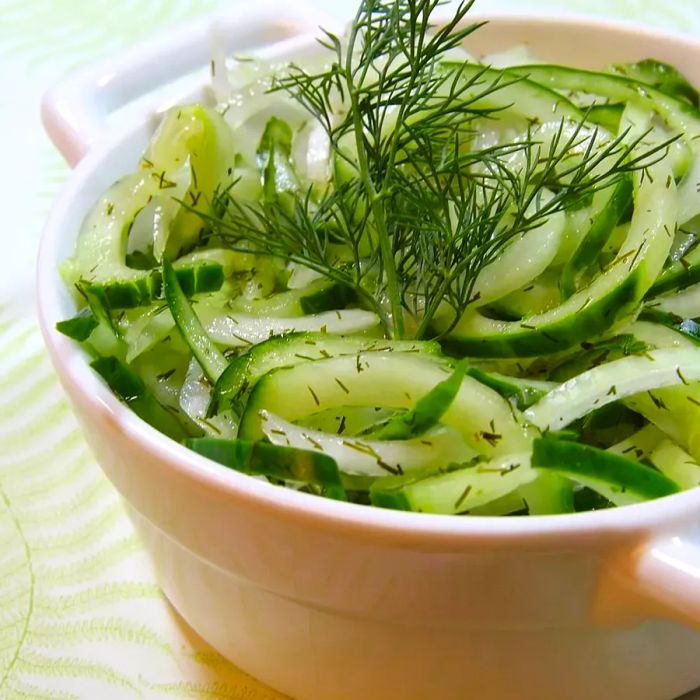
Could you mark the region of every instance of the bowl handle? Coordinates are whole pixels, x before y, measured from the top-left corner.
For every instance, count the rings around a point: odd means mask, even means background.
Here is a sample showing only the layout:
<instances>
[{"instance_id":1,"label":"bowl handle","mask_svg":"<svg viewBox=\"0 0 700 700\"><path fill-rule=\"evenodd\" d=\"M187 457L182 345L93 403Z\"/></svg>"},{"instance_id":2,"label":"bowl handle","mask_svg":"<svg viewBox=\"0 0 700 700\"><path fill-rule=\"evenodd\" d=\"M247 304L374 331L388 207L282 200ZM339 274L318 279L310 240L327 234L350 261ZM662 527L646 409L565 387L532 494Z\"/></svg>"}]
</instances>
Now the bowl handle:
<instances>
[{"instance_id":1,"label":"bowl handle","mask_svg":"<svg viewBox=\"0 0 700 700\"><path fill-rule=\"evenodd\" d=\"M105 130L107 119L116 110L210 62L213 48L222 47L228 52L245 52L304 33L318 33L318 25L333 26L334 22L321 17L317 9L312 9L299 0L254 0L247 8L215 14L177 27L166 33L137 44L114 56L74 72L44 94L41 107L42 121L52 141L72 167L76 164Z\"/></svg>"},{"instance_id":2,"label":"bowl handle","mask_svg":"<svg viewBox=\"0 0 700 700\"><path fill-rule=\"evenodd\" d=\"M641 593L647 597L651 603L679 621L700 628L700 546L680 537L671 537L653 542L638 553L634 569L635 576Z\"/></svg>"},{"instance_id":3,"label":"bowl handle","mask_svg":"<svg viewBox=\"0 0 700 700\"><path fill-rule=\"evenodd\" d=\"M690 537L671 536L648 542L632 553L626 552L621 553L617 562L611 561L607 567L607 575L603 575L595 606L596 616L600 622L636 622L650 618L671 619L684 625L700 629L700 546Z\"/></svg>"}]
</instances>

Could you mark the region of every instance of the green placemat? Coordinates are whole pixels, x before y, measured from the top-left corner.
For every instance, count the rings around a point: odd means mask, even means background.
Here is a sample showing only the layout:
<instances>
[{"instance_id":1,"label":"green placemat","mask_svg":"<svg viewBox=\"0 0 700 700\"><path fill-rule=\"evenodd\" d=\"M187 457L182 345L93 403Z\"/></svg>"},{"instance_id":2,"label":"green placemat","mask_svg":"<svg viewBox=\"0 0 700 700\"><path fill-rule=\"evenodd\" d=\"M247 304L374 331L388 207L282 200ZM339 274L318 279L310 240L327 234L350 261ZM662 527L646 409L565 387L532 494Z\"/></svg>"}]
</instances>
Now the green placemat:
<instances>
[{"instance_id":1,"label":"green placemat","mask_svg":"<svg viewBox=\"0 0 700 700\"><path fill-rule=\"evenodd\" d=\"M42 91L67 70L187 18L224 4L209 0L0 0L0 137L3 146L0 173L2 272L0 276L0 699L21 699L234 698L244 700L270 700L283 698L231 666L193 634L174 613L157 588L151 568L114 491L89 454L46 357L34 317L33 274L36 245L50 203L69 171L43 134L37 115ZM595 12L642 20L661 26L700 31L700 4L683 0L569 0L529 2L481 0L479 9L501 8ZM355 1L339 0L331 8L339 17L351 13Z\"/></svg>"}]
</instances>

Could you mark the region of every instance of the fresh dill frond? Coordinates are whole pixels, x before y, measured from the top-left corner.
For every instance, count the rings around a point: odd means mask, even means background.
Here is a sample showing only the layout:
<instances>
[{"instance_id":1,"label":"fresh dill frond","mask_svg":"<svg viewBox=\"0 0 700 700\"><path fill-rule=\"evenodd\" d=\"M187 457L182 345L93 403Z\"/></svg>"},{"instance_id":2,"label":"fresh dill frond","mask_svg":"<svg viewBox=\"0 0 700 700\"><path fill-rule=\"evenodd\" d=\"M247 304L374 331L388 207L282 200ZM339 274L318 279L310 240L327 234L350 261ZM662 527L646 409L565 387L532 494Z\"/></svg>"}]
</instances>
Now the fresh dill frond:
<instances>
[{"instance_id":1,"label":"fresh dill frond","mask_svg":"<svg viewBox=\"0 0 700 700\"><path fill-rule=\"evenodd\" d=\"M293 64L274 81L272 90L288 92L323 128L330 144L330 180L325 189L296 183L279 194L267 193L257 202L238 201L235 186L217 192L209 213L202 214L210 235L235 248L274 256L305 266L354 289L361 304L377 312L389 337L429 336L435 315L447 308L455 323L475 299L474 287L480 273L495 260L511 240L542 225L553 214L579 205L634 170L642 170L663 156L671 140L642 149L644 136L632 138L626 131L614 138L587 123L585 114L577 122L565 117L543 124L533 121L526 127L524 136L509 143L481 146L477 134L514 107L503 95L524 78L454 60L455 53L481 24L464 24L474 0L463 1L446 22L439 24L433 19L441 0L363 0L345 38L326 31L319 42L329 52L330 64L314 72ZM290 150L287 143L276 156L277 167L284 168ZM268 171L275 163L266 161Z\"/></svg>"}]
</instances>

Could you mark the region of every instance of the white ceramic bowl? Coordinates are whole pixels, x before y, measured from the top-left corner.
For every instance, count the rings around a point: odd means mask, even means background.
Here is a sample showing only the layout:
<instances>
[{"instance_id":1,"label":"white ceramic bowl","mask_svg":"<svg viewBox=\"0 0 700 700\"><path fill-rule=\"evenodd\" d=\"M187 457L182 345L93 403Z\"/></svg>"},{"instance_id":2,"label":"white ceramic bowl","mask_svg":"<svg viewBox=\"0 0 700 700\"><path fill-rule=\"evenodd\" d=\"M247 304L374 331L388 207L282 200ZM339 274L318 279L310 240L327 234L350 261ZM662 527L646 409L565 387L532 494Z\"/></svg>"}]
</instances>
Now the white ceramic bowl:
<instances>
[{"instance_id":1,"label":"white ceramic bowl","mask_svg":"<svg viewBox=\"0 0 700 700\"><path fill-rule=\"evenodd\" d=\"M40 318L49 352L96 457L120 493L157 566L162 588L175 607L197 632L246 671L299 700L460 700L465 698L539 700L667 700L700 684L700 616L700 489L636 506L575 515L497 519L409 514L338 503L271 486L216 465L162 436L119 403L91 370L77 346L54 331L54 323L73 314L74 306L57 273L58 263L71 253L81 221L93 201L116 177L132 169L154 126L151 113L136 116L124 130L108 135L102 125L107 112L207 59L207 34L212 31L238 52L283 39L268 51L284 57L309 47L319 16L276 5L274 12L207 20L76 75L46 95L43 115L49 132L71 163L81 159L53 210L43 238L38 270ZM589 20L501 16L475 35L470 50L481 53L528 42L542 59L590 67L651 56L674 63L700 85L700 43L628 25ZM206 97L203 79L191 95Z\"/></svg>"}]
</instances>

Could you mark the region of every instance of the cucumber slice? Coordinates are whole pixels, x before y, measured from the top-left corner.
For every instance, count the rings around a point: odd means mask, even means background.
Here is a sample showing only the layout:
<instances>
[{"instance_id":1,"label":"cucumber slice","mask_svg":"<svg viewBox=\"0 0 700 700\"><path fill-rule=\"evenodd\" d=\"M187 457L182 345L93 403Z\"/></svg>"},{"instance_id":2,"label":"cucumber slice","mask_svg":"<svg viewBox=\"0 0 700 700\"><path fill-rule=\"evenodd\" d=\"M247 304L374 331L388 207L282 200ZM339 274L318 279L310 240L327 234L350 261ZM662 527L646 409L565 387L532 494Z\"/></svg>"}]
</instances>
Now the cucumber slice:
<instances>
[{"instance_id":1,"label":"cucumber slice","mask_svg":"<svg viewBox=\"0 0 700 700\"><path fill-rule=\"evenodd\" d=\"M68 284L72 285L80 279L87 283L134 285L134 296L138 303L146 296L149 302L152 297L150 274L127 267L125 263L127 242L129 231L138 212L146 206L154 193L155 184L147 173L137 172L118 181L103 194L88 214L81 228L73 256L63 263L62 272Z\"/></svg>"},{"instance_id":2,"label":"cucumber slice","mask_svg":"<svg viewBox=\"0 0 700 700\"><path fill-rule=\"evenodd\" d=\"M649 424L644 427L631 436L608 448L607 452L627 457L636 461L648 460L651 454L665 437L661 431L653 425Z\"/></svg>"},{"instance_id":3,"label":"cucumber slice","mask_svg":"<svg viewBox=\"0 0 700 700\"><path fill-rule=\"evenodd\" d=\"M683 134L686 141L691 142L696 135L700 133L700 115L694 107L686 102L675 98L645 83L618 75L561 66L533 64L511 68L506 71L506 75L522 76L556 91L561 90L602 96L613 102L633 103L655 112L665 119L671 128Z\"/></svg>"},{"instance_id":4,"label":"cucumber slice","mask_svg":"<svg viewBox=\"0 0 700 700\"><path fill-rule=\"evenodd\" d=\"M476 311L467 312L442 342L446 350L457 355L494 357L530 357L555 353L599 335L614 325L619 319L632 312L653 282L669 252L673 238L668 234L674 229L677 204L673 182L669 180L665 165L658 163L651 167L652 180L645 179L639 186L630 231L616 259L587 287L577 292L555 309L516 322L498 321L485 317Z\"/></svg>"},{"instance_id":5,"label":"cucumber slice","mask_svg":"<svg viewBox=\"0 0 700 700\"><path fill-rule=\"evenodd\" d=\"M549 515L575 512L573 482L569 479L553 472L544 472L537 475L535 479L520 486L518 490L518 495L526 505L529 515Z\"/></svg>"},{"instance_id":6,"label":"cucumber slice","mask_svg":"<svg viewBox=\"0 0 700 700\"><path fill-rule=\"evenodd\" d=\"M467 446L458 432L450 428L442 427L418 438L391 441L342 436L299 426L263 410L261 416L263 433L271 443L321 452L333 458L342 472L376 478L392 474L398 474L422 468L439 468L452 463L466 461L476 456L474 451Z\"/></svg>"},{"instance_id":7,"label":"cucumber slice","mask_svg":"<svg viewBox=\"0 0 700 700\"><path fill-rule=\"evenodd\" d=\"M128 350L121 334L111 315L102 295L97 291L89 287L78 284L76 288L82 295L92 316L98 323L90 335L89 343L98 356L114 356L123 360Z\"/></svg>"},{"instance_id":8,"label":"cucumber slice","mask_svg":"<svg viewBox=\"0 0 700 700\"><path fill-rule=\"evenodd\" d=\"M627 397L665 387L688 383L700 380L700 354L696 349L676 348L652 350L641 356L631 356L601 365L575 377L549 393L536 404L524 412L525 417L534 425L545 431L562 429L591 411Z\"/></svg>"},{"instance_id":9,"label":"cucumber slice","mask_svg":"<svg viewBox=\"0 0 700 700\"><path fill-rule=\"evenodd\" d=\"M624 400L625 405L645 417L691 455L695 459L700 459L700 383L687 379L688 385L663 388L634 395ZM692 351L697 355L697 348Z\"/></svg>"},{"instance_id":10,"label":"cucumber slice","mask_svg":"<svg viewBox=\"0 0 700 700\"><path fill-rule=\"evenodd\" d=\"M341 481L337 465L333 459L321 453L259 442L255 443L243 440L224 440L212 438L194 438L186 441L186 445L194 451L225 466L245 474L312 484L320 487L322 495L337 500L347 501L347 496Z\"/></svg>"},{"instance_id":11,"label":"cucumber slice","mask_svg":"<svg viewBox=\"0 0 700 700\"><path fill-rule=\"evenodd\" d=\"M604 201L592 218L590 228L574 253L562 271L560 286L563 300L569 297L576 292L578 279L583 272L594 263L605 246L614 229L632 204L633 186L631 177L625 177L608 191L604 191L597 194L595 199L599 197Z\"/></svg>"},{"instance_id":12,"label":"cucumber slice","mask_svg":"<svg viewBox=\"0 0 700 700\"><path fill-rule=\"evenodd\" d=\"M304 363L268 372L256 385L251 393L240 421L239 437L256 440L264 436L260 412L265 409L291 422L332 407L349 406L363 406L411 409L416 400L427 393L450 373L450 367L431 358L405 353L367 352ZM472 378L466 376L455 399L440 421L459 430L467 444L480 454L498 455L526 450L533 435L531 429L521 423L510 404L495 392Z\"/></svg>"},{"instance_id":13,"label":"cucumber slice","mask_svg":"<svg viewBox=\"0 0 700 700\"><path fill-rule=\"evenodd\" d=\"M160 296L161 284L159 272L151 270L135 270L125 265L129 233L138 214L155 199L161 200L165 209L157 214L166 229L159 247L153 242L157 258L165 248L172 258L184 247L192 247L198 238L202 221L195 212L185 209L175 200L184 198L188 192L192 193L190 208L195 210L207 207L216 187L232 180L229 173L234 155L229 130L215 111L199 105L173 108L163 121L142 161L142 170L118 181L101 197L86 218L80 232L73 257L64 264L64 273L72 284L79 280L100 290L109 308L126 308L148 304ZM179 271L183 288L189 293L219 289L223 280L221 265L204 262ZM177 186L177 173L183 169L187 170L192 183L188 191Z\"/></svg>"},{"instance_id":14,"label":"cucumber slice","mask_svg":"<svg viewBox=\"0 0 700 700\"><path fill-rule=\"evenodd\" d=\"M330 311L294 318L263 318L228 312L227 310L202 303L198 305L198 315L207 333L214 342L229 347L248 347L266 340L273 336L305 331L344 335L369 331L377 327L381 321L375 313L359 309L349 309Z\"/></svg>"},{"instance_id":15,"label":"cucumber slice","mask_svg":"<svg viewBox=\"0 0 700 700\"><path fill-rule=\"evenodd\" d=\"M675 316L681 319L695 319L700 317L700 284L695 284L673 294L656 298L651 301L647 302L647 308L662 312L666 312Z\"/></svg>"},{"instance_id":16,"label":"cucumber slice","mask_svg":"<svg viewBox=\"0 0 700 700\"><path fill-rule=\"evenodd\" d=\"M148 305L157 300L162 299L162 277L160 271L148 271L128 281L113 281L102 283L90 283L87 288L96 293L100 294L108 308L113 310L134 308ZM177 277L185 295L189 297L201 293L218 291L224 282L223 269L219 263L199 263L191 266L178 265L175 269Z\"/></svg>"},{"instance_id":17,"label":"cucumber slice","mask_svg":"<svg viewBox=\"0 0 700 700\"><path fill-rule=\"evenodd\" d=\"M70 338L79 342L83 342L89 338L93 330L99 326L99 322L88 309L86 313L84 312L70 319L56 323L56 330Z\"/></svg>"},{"instance_id":18,"label":"cucumber slice","mask_svg":"<svg viewBox=\"0 0 700 700\"><path fill-rule=\"evenodd\" d=\"M613 134L617 134L619 131L621 120L624 110L624 103L604 103L602 104L594 104L588 107L586 113L587 121L597 124L603 127Z\"/></svg>"},{"instance_id":19,"label":"cucumber slice","mask_svg":"<svg viewBox=\"0 0 700 700\"><path fill-rule=\"evenodd\" d=\"M377 430L399 411L393 409L377 407L353 407L343 406L331 408L298 420L296 425L331 434L368 439L375 435Z\"/></svg>"},{"instance_id":20,"label":"cucumber slice","mask_svg":"<svg viewBox=\"0 0 700 700\"><path fill-rule=\"evenodd\" d=\"M700 344L700 324L691 319L684 318L675 314L653 308L646 308L640 313L639 317L640 321L649 321L659 325L667 327L697 346Z\"/></svg>"},{"instance_id":21,"label":"cucumber slice","mask_svg":"<svg viewBox=\"0 0 700 700\"><path fill-rule=\"evenodd\" d=\"M181 336L176 332L173 318L167 303L162 303L145 309L141 309L136 312L130 310L121 312L117 323L118 328L128 347L126 361L131 362L145 353L150 351L163 341L172 343L174 338L181 340ZM183 340L183 352L187 347Z\"/></svg>"},{"instance_id":22,"label":"cucumber slice","mask_svg":"<svg viewBox=\"0 0 700 700\"><path fill-rule=\"evenodd\" d=\"M477 277L472 293L475 300L471 303L472 308L478 308L499 300L525 286L549 267L558 251L561 242L565 224L565 216L563 212L557 212L549 217L541 224L534 229L512 240L499 255L498 259L484 268Z\"/></svg>"},{"instance_id":23,"label":"cucumber slice","mask_svg":"<svg viewBox=\"0 0 700 700\"><path fill-rule=\"evenodd\" d=\"M549 378L555 382L564 382L600 365L604 362L608 362L632 355L640 355L645 353L652 347L658 347L654 344L649 344L633 334L631 325L628 332L591 343L583 343L580 349L569 354L560 362L555 364L549 371Z\"/></svg>"},{"instance_id":24,"label":"cucumber slice","mask_svg":"<svg viewBox=\"0 0 700 700\"><path fill-rule=\"evenodd\" d=\"M127 362L132 370L137 373L155 399L170 412L178 415L182 413L180 403L180 394L182 385L186 378L189 363L197 361L190 360L185 346L181 351L166 344L151 352L144 353L132 363ZM184 412L185 420L189 417L186 411Z\"/></svg>"},{"instance_id":25,"label":"cucumber slice","mask_svg":"<svg viewBox=\"0 0 700 700\"><path fill-rule=\"evenodd\" d=\"M674 98L686 101L698 108L698 92L680 72L672 65L653 59L646 59L636 63L618 64L611 67L612 71L622 75L647 84L662 92Z\"/></svg>"},{"instance_id":26,"label":"cucumber slice","mask_svg":"<svg viewBox=\"0 0 700 700\"><path fill-rule=\"evenodd\" d=\"M681 289L700 282L700 245L696 245L695 247L677 261L673 262L662 271L648 291L646 298L650 299L666 292L673 291L677 289Z\"/></svg>"},{"instance_id":27,"label":"cucumber slice","mask_svg":"<svg viewBox=\"0 0 700 700\"><path fill-rule=\"evenodd\" d=\"M562 300L559 285L560 267L555 269L554 264L540 276L518 290L490 304L488 308L496 318L514 321L520 320L526 317L546 312L560 305Z\"/></svg>"},{"instance_id":28,"label":"cucumber slice","mask_svg":"<svg viewBox=\"0 0 700 700\"><path fill-rule=\"evenodd\" d=\"M499 393L503 398L507 399L519 410L523 410L538 402L544 396L557 386L556 382L551 382L529 379L523 379L493 372L487 372L474 367L468 367L466 374Z\"/></svg>"},{"instance_id":29,"label":"cucumber slice","mask_svg":"<svg viewBox=\"0 0 700 700\"><path fill-rule=\"evenodd\" d=\"M141 418L159 431L176 441L180 442L191 436L200 434L199 429L179 419L156 401L138 375L133 372L125 363L114 357L102 357L96 359L89 364L105 381L111 390Z\"/></svg>"},{"instance_id":30,"label":"cucumber slice","mask_svg":"<svg viewBox=\"0 0 700 700\"><path fill-rule=\"evenodd\" d=\"M475 506L469 510L469 515L480 516L528 515L528 508L520 493L520 489L517 489L505 495L481 506Z\"/></svg>"},{"instance_id":31,"label":"cucumber slice","mask_svg":"<svg viewBox=\"0 0 700 700\"><path fill-rule=\"evenodd\" d=\"M380 321L374 313L354 309L290 318L268 318L228 312L219 301L209 302L202 300L197 306L197 315L206 333L215 342L228 348L250 348L277 336L287 335L297 332L328 332L328 334L361 333L375 328ZM130 338L130 359L137 356L168 336L175 324L169 309L162 311L162 307L153 307L137 326L128 331ZM377 341L372 339L366 339L370 344Z\"/></svg>"},{"instance_id":32,"label":"cucumber slice","mask_svg":"<svg viewBox=\"0 0 700 700\"><path fill-rule=\"evenodd\" d=\"M516 114L531 123L541 123L566 119L577 123L583 121L583 113L573 102L553 90L542 81L534 81L520 75L515 77L510 71L487 67L470 61L459 63L445 60L441 65L445 70L458 72L461 78L471 83L470 87L460 94L460 98L472 109L492 109L499 110L492 118Z\"/></svg>"},{"instance_id":33,"label":"cucumber slice","mask_svg":"<svg viewBox=\"0 0 700 700\"><path fill-rule=\"evenodd\" d=\"M208 436L218 438L231 439L235 438L237 433L237 420L230 410L220 412L216 415L209 416L209 410L212 394L212 387L197 360L193 357L189 363L186 374L180 388L178 396L178 407Z\"/></svg>"},{"instance_id":34,"label":"cucumber slice","mask_svg":"<svg viewBox=\"0 0 700 700\"><path fill-rule=\"evenodd\" d=\"M683 489L688 489L700 486L700 464L685 451L670 440L664 438L652 452L649 459L656 468Z\"/></svg>"},{"instance_id":35,"label":"cucumber slice","mask_svg":"<svg viewBox=\"0 0 700 700\"><path fill-rule=\"evenodd\" d=\"M501 498L536 478L537 472L530 468L530 455L526 452L500 456L490 461L448 467L441 473L434 470L423 470L399 476L390 476L376 480L370 488L371 505L392 509L441 514L462 514Z\"/></svg>"},{"instance_id":36,"label":"cucumber slice","mask_svg":"<svg viewBox=\"0 0 700 700\"><path fill-rule=\"evenodd\" d=\"M213 386L226 368L228 363L223 355L209 338L182 289L172 266L168 259L164 257L162 270L165 296L176 326L209 380Z\"/></svg>"},{"instance_id":37,"label":"cucumber slice","mask_svg":"<svg viewBox=\"0 0 700 700\"><path fill-rule=\"evenodd\" d=\"M252 315L256 315L268 317L292 317L318 313L335 309L342 309L356 300L356 295L351 288L324 278L312 282L306 287L277 293L261 299L248 299L242 296L232 299L228 305L232 311Z\"/></svg>"},{"instance_id":38,"label":"cucumber slice","mask_svg":"<svg viewBox=\"0 0 700 700\"><path fill-rule=\"evenodd\" d=\"M628 326L625 330L640 342L645 344L648 348L692 348L697 345L696 340L689 337L675 326L642 320L638 320ZM642 312L641 316L646 316L646 312Z\"/></svg>"},{"instance_id":39,"label":"cucumber slice","mask_svg":"<svg viewBox=\"0 0 700 700\"><path fill-rule=\"evenodd\" d=\"M640 500L651 499L673 494L680 490L679 485L656 470L629 459L587 445L566 441L538 438L533 442L532 468L552 470L575 480L582 480L583 484L600 492L601 486L607 494L609 488L618 490Z\"/></svg>"},{"instance_id":40,"label":"cucumber slice","mask_svg":"<svg viewBox=\"0 0 700 700\"><path fill-rule=\"evenodd\" d=\"M155 221L154 255L158 261L164 256L174 259L197 243L202 227L202 220L198 213L207 211L217 188L224 189L235 181L234 175L236 146L231 130L217 111L201 104L175 106L167 112L150 142L141 164L157 187L162 204L156 219L165 219L169 225L164 228ZM187 207L181 206L180 201L186 202Z\"/></svg>"},{"instance_id":41,"label":"cucumber slice","mask_svg":"<svg viewBox=\"0 0 700 700\"><path fill-rule=\"evenodd\" d=\"M467 368L466 362L462 361L457 366L449 377L436 384L431 390L417 400L413 408L392 418L375 436L380 440L404 440L421 435L437 424L443 415L449 408L460 390Z\"/></svg>"},{"instance_id":42,"label":"cucumber slice","mask_svg":"<svg viewBox=\"0 0 700 700\"><path fill-rule=\"evenodd\" d=\"M359 353L378 352L400 352L436 355L441 351L437 343L429 341L387 341L380 339L368 339L357 337L346 337L328 333L299 332L281 335L256 344L244 354L233 360L221 376L215 387L214 399L217 404L224 405L232 401L237 407L242 407L248 394L264 374L277 368L293 366L305 362L346 355L354 356Z\"/></svg>"},{"instance_id":43,"label":"cucumber slice","mask_svg":"<svg viewBox=\"0 0 700 700\"><path fill-rule=\"evenodd\" d=\"M660 116L666 123L673 133L681 135L685 147L672 147L669 153L674 175L682 180L679 189L679 223L685 223L700 213L700 199L697 195L697 189L700 182L700 153L697 147L697 140L700 136L700 112L691 104L684 100L676 98L643 82L620 76L559 66L539 65L528 65L510 69L509 74L525 76L555 89L602 96L611 101L635 104Z\"/></svg>"}]
</instances>

